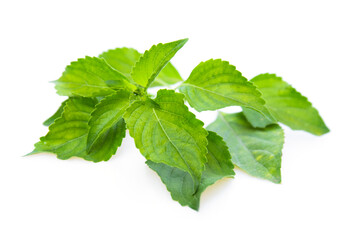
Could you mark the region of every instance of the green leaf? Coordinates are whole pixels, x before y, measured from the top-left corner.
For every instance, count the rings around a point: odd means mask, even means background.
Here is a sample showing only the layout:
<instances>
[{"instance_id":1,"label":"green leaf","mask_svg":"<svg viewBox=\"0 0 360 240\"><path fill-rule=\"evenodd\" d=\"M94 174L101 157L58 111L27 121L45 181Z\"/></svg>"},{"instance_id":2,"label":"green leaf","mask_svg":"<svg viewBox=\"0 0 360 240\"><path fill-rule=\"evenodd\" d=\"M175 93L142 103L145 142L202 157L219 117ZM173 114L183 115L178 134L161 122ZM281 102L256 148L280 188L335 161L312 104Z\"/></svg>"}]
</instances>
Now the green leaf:
<instances>
[{"instance_id":1,"label":"green leaf","mask_svg":"<svg viewBox=\"0 0 360 240\"><path fill-rule=\"evenodd\" d=\"M230 106L239 106L251 108L259 112L267 118L272 119L271 115L265 107L265 101L261 98L261 94L252 83L247 80L236 68L225 61L219 59L215 60L211 59L205 62L202 62L196 67L194 69L187 80L183 83L181 85L179 89L186 97L190 105L198 111L215 110Z\"/></svg>"},{"instance_id":2,"label":"green leaf","mask_svg":"<svg viewBox=\"0 0 360 240\"><path fill-rule=\"evenodd\" d=\"M149 167L157 173L161 179L161 181L165 184L167 189L170 193L173 200L177 201L183 206L188 206L195 210L199 209L200 196L197 192L197 190L193 180L191 176L188 172L181 170L175 167L172 167L166 164L160 163L156 163L149 160L145 162Z\"/></svg>"},{"instance_id":3,"label":"green leaf","mask_svg":"<svg viewBox=\"0 0 360 240\"><path fill-rule=\"evenodd\" d=\"M84 158L84 159L96 162L107 160L115 153L117 148L121 143L125 135L125 122L121 121L107 131L98 142L91 154L86 154L86 145L89 128L88 123L92 111L93 111L97 101L91 98L71 97L67 102L62 115L60 118L56 119L54 123L50 125L48 134L45 136L40 138L40 142L36 143L33 153L46 152L51 152L57 154L58 159L67 159L74 156Z\"/></svg>"},{"instance_id":4,"label":"green leaf","mask_svg":"<svg viewBox=\"0 0 360 240\"><path fill-rule=\"evenodd\" d=\"M246 118L253 127L258 128L264 128L269 125L274 124L278 123L277 122L274 118L274 120L270 120L262 115L256 111L248 108L243 107L243 112L246 117Z\"/></svg>"},{"instance_id":5,"label":"green leaf","mask_svg":"<svg viewBox=\"0 0 360 240\"><path fill-rule=\"evenodd\" d=\"M223 138L218 135L214 132L208 131L209 134L207 138L208 142L208 146L207 147L208 151L207 156L208 161L206 165L205 171L203 172L201 185L200 186L200 190L204 191L207 187L213 184L217 181L225 177L230 177L235 175L233 170L234 166L231 160L231 156L229 152L228 147L224 141Z\"/></svg>"},{"instance_id":6,"label":"green leaf","mask_svg":"<svg viewBox=\"0 0 360 240\"><path fill-rule=\"evenodd\" d=\"M247 121L243 113L228 114L224 113L219 113L217 119L207 127L207 129L216 132L223 137L229 148L232 158L233 163L251 175L269 180L275 183L281 183L281 172L280 174L282 149L284 141L284 134L282 128L278 125L272 125L262 129L253 128Z\"/></svg>"},{"instance_id":7,"label":"green leaf","mask_svg":"<svg viewBox=\"0 0 360 240\"><path fill-rule=\"evenodd\" d=\"M173 66L171 62L169 62L161 71L154 81L150 84L150 87L163 86L173 85L174 84L183 80L176 68Z\"/></svg>"},{"instance_id":8,"label":"green leaf","mask_svg":"<svg viewBox=\"0 0 360 240\"><path fill-rule=\"evenodd\" d=\"M121 73L126 77L131 80L131 71L133 66L134 66L141 56L141 53L140 53L136 50L132 48L127 48L123 47L125 48L119 48L108 50L107 52L103 52L99 57L103 58L108 64Z\"/></svg>"},{"instance_id":9,"label":"green leaf","mask_svg":"<svg viewBox=\"0 0 360 240\"><path fill-rule=\"evenodd\" d=\"M171 167L162 163L156 163L149 160L146 163L150 168L157 172L163 182L166 186L171 195L174 200L179 202L183 206L188 206L195 210L199 209L200 196L205 189L220 179L227 177L231 177L235 175L233 170L234 166L230 160L231 156L225 143L220 136L213 132L209 131L209 135L207 136L208 144L207 148L208 152L207 156L208 162L206 163L198 190L194 189L194 184L190 174L177 168Z\"/></svg>"},{"instance_id":10,"label":"green leaf","mask_svg":"<svg viewBox=\"0 0 360 240\"><path fill-rule=\"evenodd\" d=\"M95 106L95 110L91 113L91 117L89 123L90 129L88 134L87 143L87 150L90 154L94 147L98 145L99 140L102 140L103 136L107 134L109 130L120 123L124 121L122 117L126 109L129 105L130 101L130 94L126 89L121 89L114 94L106 97L98 104Z\"/></svg>"},{"instance_id":11,"label":"green leaf","mask_svg":"<svg viewBox=\"0 0 360 240\"><path fill-rule=\"evenodd\" d=\"M107 81L116 81L121 84L122 88L133 90L137 88L128 82L125 76L108 65L103 59L94 57L86 57L83 59L78 59L78 61L74 62L67 66L61 78L56 81L55 82L58 95L73 96L92 97L101 96L105 96L111 94L115 92L109 85L108 87Z\"/></svg>"},{"instance_id":12,"label":"green leaf","mask_svg":"<svg viewBox=\"0 0 360 240\"><path fill-rule=\"evenodd\" d=\"M119 48L110 50L101 54L99 57L105 59L108 64L121 73L130 80L132 80L131 75L131 71L133 67L140 58L142 54L136 50L131 48L127 48ZM181 76L173 65L169 62L161 71L154 81L151 85L151 87L160 86L166 86L174 84L182 80ZM117 88L121 88L121 82L111 81L110 84L116 83L116 84L120 83L120 86L116 86Z\"/></svg>"},{"instance_id":13,"label":"green leaf","mask_svg":"<svg viewBox=\"0 0 360 240\"><path fill-rule=\"evenodd\" d=\"M45 121L44 120L43 125L48 126L52 124L57 118L60 118L64 108L68 100L68 99L66 100L61 103L61 105L55 113Z\"/></svg>"},{"instance_id":14,"label":"green leaf","mask_svg":"<svg viewBox=\"0 0 360 240\"><path fill-rule=\"evenodd\" d=\"M152 46L149 50L147 50L136 64L132 70L131 76L134 81L140 85L146 88L153 82L156 77L160 72L167 64L180 48L186 43L188 39L180 40L164 44L161 43L157 45Z\"/></svg>"},{"instance_id":15,"label":"green leaf","mask_svg":"<svg viewBox=\"0 0 360 240\"><path fill-rule=\"evenodd\" d=\"M261 91L266 102L266 106L275 118L280 122L288 126L294 130L303 130L316 135L321 135L329 132L329 130L320 116L318 112L307 99L298 92L290 85L274 74L261 74L252 79L251 82ZM269 123L261 123L261 120L258 120L257 114L244 108L244 114L252 125L256 127L262 127Z\"/></svg>"},{"instance_id":16,"label":"green leaf","mask_svg":"<svg viewBox=\"0 0 360 240\"><path fill-rule=\"evenodd\" d=\"M203 123L196 118L194 114L190 112L184 103L183 95L170 90L159 90L156 99L152 100L148 98L142 101L135 101L125 112L124 117L131 136L134 138L136 146L146 159L150 159L155 162L167 164L185 171L189 172L198 185L206 161L207 132L203 127Z\"/></svg>"}]
</instances>

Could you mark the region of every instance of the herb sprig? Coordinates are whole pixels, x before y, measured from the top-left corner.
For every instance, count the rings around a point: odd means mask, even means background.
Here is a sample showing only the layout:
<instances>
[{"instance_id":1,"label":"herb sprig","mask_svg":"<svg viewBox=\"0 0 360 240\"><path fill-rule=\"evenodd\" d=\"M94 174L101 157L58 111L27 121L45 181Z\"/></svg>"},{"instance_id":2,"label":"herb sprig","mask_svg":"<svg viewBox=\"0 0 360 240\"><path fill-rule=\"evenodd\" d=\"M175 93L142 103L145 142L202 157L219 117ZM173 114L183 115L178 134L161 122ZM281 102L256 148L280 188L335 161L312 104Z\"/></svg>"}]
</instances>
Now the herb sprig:
<instances>
[{"instance_id":1,"label":"herb sprig","mask_svg":"<svg viewBox=\"0 0 360 240\"><path fill-rule=\"evenodd\" d=\"M49 132L36 143L33 153L48 152L55 153L59 159L78 157L94 162L107 161L116 153L128 129L142 155L147 159L146 164L158 174L173 198L182 205L198 210L201 192L221 178L235 176L234 165L240 168L251 175L277 183L281 182L281 161L284 133L279 123L284 124L295 130L303 130L315 135L320 135L330 132L318 112L306 98L275 74L260 74L249 81L233 66L226 61L219 59L202 62L194 68L187 80L184 82L177 70L169 61L186 44L187 38L169 43L154 45L143 54L132 48L119 48L107 51L96 57L85 57L69 64L62 75L54 84L59 95L69 97L61 105L54 115L45 121L44 125L49 126ZM205 128L203 123L185 105L186 100L196 111L217 110L230 106L241 106L242 112L230 114L219 112L216 120ZM179 82L178 93L174 90L160 89L154 98L147 93L148 89L155 86L169 86Z\"/></svg>"}]
</instances>

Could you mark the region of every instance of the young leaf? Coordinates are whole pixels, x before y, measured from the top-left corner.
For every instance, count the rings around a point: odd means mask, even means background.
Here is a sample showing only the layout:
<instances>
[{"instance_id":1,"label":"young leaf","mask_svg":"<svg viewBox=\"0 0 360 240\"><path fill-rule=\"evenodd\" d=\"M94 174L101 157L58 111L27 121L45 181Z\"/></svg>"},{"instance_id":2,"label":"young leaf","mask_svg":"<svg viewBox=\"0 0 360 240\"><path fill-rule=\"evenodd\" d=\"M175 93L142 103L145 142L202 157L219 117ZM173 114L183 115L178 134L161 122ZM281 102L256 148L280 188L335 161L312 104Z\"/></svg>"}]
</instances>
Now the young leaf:
<instances>
[{"instance_id":1,"label":"young leaf","mask_svg":"<svg viewBox=\"0 0 360 240\"><path fill-rule=\"evenodd\" d=\"M74 156L83 158L91 161L98 162L103 160L107 160L115 153L117 148L121 143L125 135L125 125L124 121L121 121L107 131L98 142L91 154L86 154L86 142L89 129L88 122L90 118L90 114L93 110L97 101L90 98L73 97L68 100L61 117L55 120L55 122L49 127L49 131L47 135L40 138L40 142L36 143L33 153L46 152L51 152L57 154L58 159L67 159Z\"/></svg>"},{"instance_id":2,"label":"young leaf","mask_svg":"<svg viewBox=\"0 0 360 240\"><path fill-rule=\"evenodd\" d=\"M182 46L186 43L188 39L184 39L164 44L160 44L152 46L149 50L147 50L136 64L132 70L131 76L134 81L138 84L146 88L151 84L159 73L171 59Z\"/></svg>"},{"instance_id":3,"label":"young leaf","mask_svg":"<svg viewBox=\"0 0 360 240\"><path fill-rule=\"evenodd\" d=\"M245 171L254 176L270 180L275 183L281 183L281 175L280 171L281 165L281 153L284 141L284 134L282 128L278 125L272 125L262 129L254 129L246 120L243 113L228 114L224 113L219 113L218 118L211 124L206 129L217 132L219 135L223 137L229 148L232 158L233 163Z\"/></svg>"},{"instance_id":4,"label":"young leaf","mask_svg":"<svg viewBox=\"0 0 360 240\"><path fill-rule=\"evenodd\" d=\"M149 160L146 163L150 168L157 172L163 182L166 186L171 195L174 200L179 202L183 206L188 206L195 210L199 209L200 196L205 189L220 179L227 177L231 177L235 175L233 170L234 166L230 160L231 156L225 143L220 136L213 132L209 131L209 135L207 136L208 144L207 148L208 152L207 157L208 161L205 166L199 187L195 194L194 184L190 174L177 168L171 167L162 163L156 163Z\"/></svg>"},{"instance_id":5,"label":"young leaf","mask_svg":"<svg viewBox=\"0 0 360 240\"><path fill-rule=\"evenodd\" d=\"M67 66L61 78L56 81L55 82L58 95L73 96L92 97L101 96L105 96L116 92L105 82L110 81L116 81L121 84L122 88L133 90L137 88L128 82L128 80L119 72L110 67L103 59L94 57L86 57L83 59L78 59L78 61L74 62Z\"/></svg>"},{"instance_id":6,"label":"young leaf","mask_svg":"<svg viewBox=\"0 0 360 240\"><path fill-rule=\"evenodd\" d=\"M150 159L155 162L164 163L190 173L195 180L197 185L199 181L206 162L207 131L203 127L203 123L194 116L188 109L184 103L183 95L170 90L159 90L155 100L147 99L143 101L135 101L125 112L124 117L131 136L134 138L136 146L146 159Z\"/></svg>"},{"instance_id":7,"label":"young leaf","mask_svg":"<svg viewBox=\"0 0 360 240\"><path fill-rule=\"evenodd\" d=\"M114 94L106 97L98 104L95 106L95 110L91 113L91 117L89 123L90 128L87 139L87 150L89 154L97 144L108 131L112 128L118 124L123 121L123 115L130 102L129 100L130 94L127 90L121 89Z\"/></svg>"},{"instance_id":8,"label":"young leaf","mask_svg":"<svg viewBox=\"0 0 360 240\"><path fill-rule=\"evenodd\" d=\"M106 62L115 69L121 73L126 77L131 80L131 71L133 66L134 66L141 56L141 53L140 53L136 50L132 48L127 48L123 47L125 48L119 48L108 50L107 52L103 52L99 57L105 59Z\"/></svg>"},{"instance_id":9,"label":"young leaf","mask_svg":"<svg viewBox=\"0 0 360 240\"><path fill-rule=\"evenodd\" d=\"M316 135L321 135L329 132L329 130L320 116L318 112L307 99L298 92L290 85L274 74L261 74L252 79L251 82L261 91L266 102L266 105L274 117L280 122L295 130L303 130ZM255 127L265 127L269 122L265 123L258 119L258 114L248 109L244 109L244 113L251 124Z\"/></svg>"},{"instance_id":10,"label":"young leaf","mask_svg":"<svg viewBox=\"0 0 360 240\"><path fill-rule=\"evenodd\" d=\"M99 57L105 59L108 64L121 73L130 80L132 80L131 76L131 72L132 68L136 63L140 59L141 55L137 50L130 48L116 48L118 49L113 49L103 53ZM169 62L161 71L154 81L150 87L159 86L166 86L174 84L182 80L181 76L173 65ZM117 88L121 88L121 82L119 82L120 86L117 86ZM114 83L114 81L109 83Z\"/></svg>"},{"instance_id":11,"label":"young leaf","mask_svg":"<svg viewBox=\"0 0 360 240\"><path fill-rule=\"evenodd\" d=\"M243 112L246 118L253 127L258 128L264 128L269 125L274 124L278 123L277 122L274 118L274 120L270 120L262 115L256 111L245 107L243 107Z\"/></svg>"},{"instance_id":12,"label":"young leaf","mask_svg":"<svg viewBox=\"0 0 360 240\"><path fill-rule=\"evenodd\" d=\"M174 84L183 80L176 68L173 66L171 62L167 62L169 63L161 70L159 74L155 79L150 85L150 87L163 86L173 85Z\"/></svg>"},{"instance_id":13,"label":"young leaf","mask_svg":"<svg viewBox=\"0 0 360 240\"><path fill-rule=\"evenodd\" d=\"M273 119L271 115L265 107L265 101L261 98L261 94L252 83L247 80L236 68L225 61L219 59L215 60L211 59L205 62L201 62L192 72L187 80L183 83L181 85L179 89L186 97L190 105L198 111L213 110L220 109L229 106L238 106L247 107L256 110L269 119Z\"/></svg>"},{"instance_id":14,"label":"young leaf","mask_svg":"<svg viewBox=\"0 0 360 240\"><path fill-rule=\"evenodd\" d=\"M64 108L68 100L68 99L66 100L61 103L61 105L55 113L45 121L44 120L43 125L48 126L52 124L57 118L60 118Z\"/></svg>"}]
</instances>

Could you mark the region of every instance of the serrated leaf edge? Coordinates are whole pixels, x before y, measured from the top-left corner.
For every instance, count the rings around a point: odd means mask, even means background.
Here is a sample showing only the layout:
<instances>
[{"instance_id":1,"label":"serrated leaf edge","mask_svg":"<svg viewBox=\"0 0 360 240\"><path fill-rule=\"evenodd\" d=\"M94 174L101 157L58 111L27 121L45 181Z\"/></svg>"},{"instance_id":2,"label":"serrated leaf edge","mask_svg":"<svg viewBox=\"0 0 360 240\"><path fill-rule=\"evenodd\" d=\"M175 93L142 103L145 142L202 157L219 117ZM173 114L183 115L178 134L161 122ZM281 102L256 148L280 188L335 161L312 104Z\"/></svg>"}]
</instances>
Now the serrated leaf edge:
<instances>
[{"instance_id":1,"label":"serrated leaf edge","mask_svg":"<svg viewBox=\"0 0 360 240\"><path fill-rule=\"evenodd\" d=\"M272 178L271 179L267 178L265 179L269 180L274 183L281 183L281 172L280 170L280 174L279 178L278 178L274 176L269 172L268 168L261 163L257 161L255 157L254 156L254 161L258 163L262 168L266 170ZM272 125L276 125L281 129L282 143L282 147L281 149L283 149L284 142L285 136L283 128L278 124L274 124ZM232 128L225 119L224 116L225 113L219 111L218 115L221 117L222 121L226 123L226 125L228 125L231 130ZM280 162L280 168L281 170L282 154L282 150L281 150L279 154ZM242 144L250 154L252 157L253 155L246 145L243 143ZM233 162L234 164L234 166L236 166L241 169L241 167L237 165L237 164ZM254 176L253 174L249 173L246 171L247 174ZM242 143L242 139L239 139ZM236 136L237 138L240 136ZM230 153L232 152L230 151L229 151ZM255 177L257 177L256 175ZM251 127L251 124L250 125Z\"/></svg>"},{"instance_id":2,"label":"serrated leaf edge","mask_svg":"<svg viewBox=\"0 0 360 240\"><path fill-rule=\"evenodd\" d=\"M206 144L204 148L203 147L198 145L200 152L202 152L203 159L206 161L202 162L202 167L201 172L203 172L204 171L207 160L206 153L207 155L207 147L208 143L207 139L208 131L204 128L204 124L201 120L197 119L195 114L190 111L188 107L184 104L184 109L186 109L189 115L199 123L206 134L204 140L205 143L206 141ZM158 106L158 103L154 100L149 98L145 100L138 100L134 101L131 105L134 104L139 103L143 105L146 104L146 101L151 101L151 103L155 105L153 106ZM135 141L134 140L136 148L139 149L140 152L147 160L150 156L145 155L145 150L139 146L139 144ZM159 93L163 90L175 93L176 94L181 95L183 102L184 102L184 96L182 93L178 93L173 90L166 89L162 89L157 92L157 97L156 95L157 98ZM189 172L189 173L193 179L197 187L195 189L197 190L199 186L200 180L201 179L196 179L194 174ZM134 138L135 140L134 131L131 129L129 129L130 136ZM159 162L155 162L157 163L161 163L165 164L167 163ZM186 162L183 158L181 159ZM179 169L183 171L185 170Z\"/></svg>"},{"instance_id":3,"label":"serrated leaf edge","mask_svg":"<svg viewBox=\"0 0 360 240\"><path fill-rule=\"evenodd\" d=\"M229 99L233 101L238 102L238 100L231 98L227 96L223 95L217 93L192 84L187 83L187 81L191 76L192 75L194 70L201 65L211 61L216 62L220 62L225 64L236 72L243 78L245 79L250 88L252 88L255 92L265 109L267 109L268 111L269 116L273 117L273 119L271 119L267 116L261 112L259 112L262 115L267 119L271 120L275 120L274 116L270 113L266 106L266 102L262 97L263 95L259 89L249 80L244 76L242 74L239 70L237 70L236 66L232 65L229 61L223 60L219 58L215 59L211 58L205 61L201 61L192 71L187 79L179 86L177 87L179 88L182 86L189 86L197 88L207 92L211 92L213 94ZM253 107L249 106L247 106L247 107L252 109L258 112L259 111ZM218 110L217 108L213 108L209 110L211 111ZM188 101L192 108L193 107L191 103ZM185 94L185 98L186 100L186 96Z\"/></svg>"},{"instance_id":4,"label":"serrated leaf edge","mask_svg":"<svg viewBox=\"0 0 360 240\"><path fill-rule=\"evenodd\" d=\"M94 145L99 138L102 134L110 129L109 127L105 132L104 129L102 129L101 134L96 137L92 144L89 143L89 135L91 127L91 125L90 124L93 118L93 115L96 111L98 106L99 106L105 101L119 93L121 91L128 91L125 89L119 89L114 93L110 95L108 95L96 104L93 111L90 114L90 118L88 122L89 129L86 143L86 150L87 154L90 154L92 151L92 147L93 149ZM129 102L129 105L125 106L126 108L124 111L125 113L126 109L131 105ZM123 139L125 137L126 133L123 135ZM115 122L112 124L116 124ZM121 119L117 121L119 121L122 119L120 118Z\"/></svg>"},{"instance_id":5,"label":"serrated leaf edge","mask_svg":"<svg viewBox=\"0 0 360 240\"><path fill-rule=\"evenodd\" d=\"M259 74L262 75L266 75L276 79L276 81L282 82L288 85L287 88L291 88L291 93L296 95L295 97L299 99L303 99L309 106L307 107L312 108L313 108L324 124L324 131L322 134L318 134L312 133L313 134L319 136L323 135L329 132L330 132L330 130L325 123L318 110L313 105L311 101L309 101L307 97L303 95L294 87L291 84L284 80L283 79L281 76L277 76L276 74L272 73L262 73L264 74ZM288 126L293 130L301 130L306 131L306 130L295 128ZM279 122L273 114L271 115L274 117L275 122ZM250 80L251 83L254 78L256 78L258 75L251 79Z\"/></svg>"},{"instance_id":6,"label":"serrated leaf edge","mask_svg":"<svg viewBox=\"0 0 360 240\"><path fill-rule=\"evenodd\" d=\"M144 52L139 59L135 64L132 69L132 70L130 74L133 79L133 74L134 70L137 66L143 59L145 56L146 58L146 54L151 51L155 48L162 46L169 43L162 44L164 43L161 43L152 45L152 47ZM143 86L139 84L137 85L144 87L145 89L149 88L149 87L153 81L149 82L149 79L154 79L158 76L161 71L167 64L167 63L171 61L169 60L163 67L158 70L158 72L152 74L149 78L146 84L146 86ZM185 45L188 40L188 38L183 38L185 39L180 39L180 40L174 41L175 42L179 41L180 42L180 43L176 46L183 45ZM164 57L165 59L169 54ZM171 43L173 43L172 42L168 42ZM181 48L183 46L179 47ZM181 43L180 41L182 41Z\"/></svg>"}]
</instances>

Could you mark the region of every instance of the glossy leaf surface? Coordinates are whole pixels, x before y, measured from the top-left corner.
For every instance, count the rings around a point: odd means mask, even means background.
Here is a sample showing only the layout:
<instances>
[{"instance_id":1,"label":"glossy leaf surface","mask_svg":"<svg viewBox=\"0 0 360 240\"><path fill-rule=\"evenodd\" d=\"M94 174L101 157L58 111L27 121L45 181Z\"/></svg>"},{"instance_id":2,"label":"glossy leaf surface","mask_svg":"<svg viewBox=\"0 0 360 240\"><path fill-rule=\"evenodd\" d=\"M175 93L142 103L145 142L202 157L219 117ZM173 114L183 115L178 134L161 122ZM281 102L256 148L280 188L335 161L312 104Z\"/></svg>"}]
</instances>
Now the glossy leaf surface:
<instances>
[{"instance_id":1,"label":"glossy leaf surface","mask_svg":"<svg viewBox=\"0 0 360 240\"><path fill-rule=\"evenodd\" d=\"M131 75L133 80L138 84L146 88L151 84L158 75L162 69L166 66L171 59L177 52L181 48L182 48L188 39L180 40L164 44L161 43L153 46L143 54L132 70Z\"/></svg>"},{"instance_id":2,"label":"glossy leaf surface","mask_svg":"<svg viewBox=\"0 0 360 240\"><path fill-rule=\"evenodd\" d=\"M133 91L136 87L129 83L125 76L108 65L103 59L94 57L86 57L73 62L67 66L63 74L55 83L55 87L59 95L70 96L95 97L100 96L105 96L111 94L115 92L107 83L109 81L115 81L121 84L122 88L125 88Z\"/></svg>"},{"instance_id":3,"label":"glossy leaf surface","mask_svg":"<svg viewBox=\"0 0 360 240\"><path fill-rule=\"evenodd\" d=\"M159 90L155 100L148 99L134 102L127 110L124 117L131 136L134 138L136 146L146 159L150 159L154 162L163 163L190 173L198 184L206 163L207 143L206 137L208 132L203 128L203 123L196 118L194 114L190 112L184 103L183 95L170 90Z\"/></svg>"},{"instance_id":4,"label":"glossy leaf surface","mask_svg":"<svg viewBox=\"0 0 360 240\"><path fill-rule=\"evenodd\" d=\"M91 114L91 117L88 124L90 128L87 139L87 151L92 152L96 147L99 143L99 141L103 141L104 137L106 139L110 129L114 128L115 126L123 124L123 115L130 103L130 93L126 90L123 89L116 92L115 94L107 96L96 105L94 110Z\"/></svg>"},{"instance_id":5,"label":"glossy leaf surface","mask_svg":"<svg viewBox=\"0 0 360 240\"><path fill-rule=\"evenodd\" d=\"M133 67L140 58L142 54L136 50L131 48L116 48L118 49L113 49L103 53L98 57L104 58L108 64L120 72L129 79L132 80L131 75L131 71ZM181 76L174 66L169 62L160 72L153 82L149 87L160 86L166 86L174 84L182 80ZM121 89L121 82L118 82L120 86L116 86ZM115 81L111 82L114 83Z\"/></svg>"},{"instance_id":6,"label":"glossy leaf surface","mask_svg":"<svg viewBox=\"0 0 360 240\"><path fill-rule=\"evenodd\" d=\"M261 93L233 66L227 62L219 59L215 60L211 59L207 61L200 63L192 72L187 80L183 83L181 85L179 89L185 96L190 105L198 111L215 110L230 106L239 106L251 108L259 112L266 118L272 119L272 117L265 106L265 102L261 97Z\"/></svg>"},{"instance_id":7,"label":"glossy leaf surface","mask_svg":"<svg viewBox=\"0 0 360 240\"><path fill-rule=\"evenodd\" d=\"M69 98L62 115L60 118L56 119L54 123L50 125L48 134L45 136L40 138L40 142L36 143L33 153L46 152L51 152L56 154L59 159L68 159L72 157L79 157L96 162L107 160L115 153L125 135L125 125L124 121L121 121L107 131L107 132L95 147L91 154L87 154L86 149L87 138L89 129L88 123L91 113L94 109L97 102L98 101L88 98L75 97L77 98Z\"/></svg>"}]
</instances>

